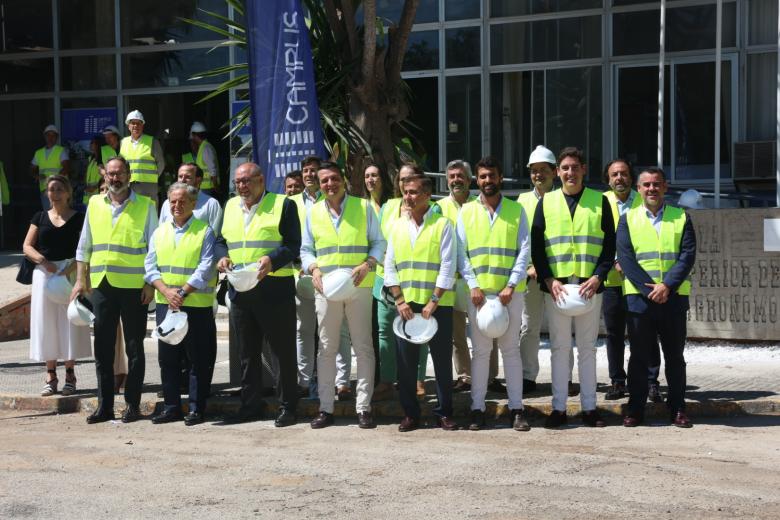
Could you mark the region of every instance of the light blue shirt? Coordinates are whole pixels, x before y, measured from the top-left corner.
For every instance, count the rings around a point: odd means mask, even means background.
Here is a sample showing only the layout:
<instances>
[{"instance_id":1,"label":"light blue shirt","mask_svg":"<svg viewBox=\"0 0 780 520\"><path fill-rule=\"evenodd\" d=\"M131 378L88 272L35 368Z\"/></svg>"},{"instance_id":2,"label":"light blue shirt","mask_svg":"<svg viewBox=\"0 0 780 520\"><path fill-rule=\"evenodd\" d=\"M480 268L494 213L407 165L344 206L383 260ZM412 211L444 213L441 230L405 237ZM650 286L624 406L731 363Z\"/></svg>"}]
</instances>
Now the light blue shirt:
<instances>
[{"instance_id":1,"label":"light blue shirt","mask_svg":"<svg viewBox=\"0 0 780 520\"><path fill-rule=\"evenodd\" d=\"M89 218L85 218L76 252L76 260L80 262L90 262L93 244L89 222ZM117 220L127 206L129 202L137 200L137 195L131 190L127 199L117 206L112 204L109 194L105 194L99 201L110 205L112 214L112 226L116 225ZM158 220L156 211L152 210L148 211L142 237L143 243L149 244L153 233L158 225ZM92 203L98 203L97 201Z\"/></svg>"},{"instance_id":2,"label":"light blue shirt","mask_svg":"<svg viewBox=\"0 0 780 520\"><path fill-rule=\"evenodd\" d=\"M386 242L382 235L376 215L370 205L367 205L366 217L367 219L367 235L369 246L368 256L375 258L378 262L382 262L386 246ZM310 273L309 268L311 264L316 263L316 251L313 234L311 230L311 211L307 211L306 218L300 251L302 265L304 273ZM348 195L346 194L340 204L340 213L336 216L330 210L328 212L332 223L337 232L344 212L344 209ZM329 204L327 200L323 200L323 204Z\"/></svg>"},{"instance_id":3,"label":"light blue shirt","mask_svg":"<svg viewBox=\"0 0 780 520\"><path fill-rule=\"evenodd\" d=\"M529 228L527 218L523 210L518 228L516 246L518 253L509 277L508 284L517 285L527 277L526 266L529 262L530 248ZM471 289L479 288L479 284L474 273L467 254L468 246L465 228L462 220L461 213L459 213L457 223L457 253L458 271ZM490 222L491 229L500 211L503 200L503 196L492 216L484 204L482 195L480 193L479 201Z\"/></svg>"},{"instance_id":4,"label":"light blue shirt","mask_svg":"<svg viewBox=\"0 0 780 520\"><path fill-rule=\"evenodd\" d=\"M662 222L664 210L664 205L658 211L656 215L653 215L651 211L650 211L645 207L646 216L651 222L657 234L660 235L661 222Z\"/></svg>"},{"instance_id":5,"label":"light blue shirt","mask_svg":"<svg viewBox=\"0 0 780 520\"><path fill-rule=\"evenodd\" d=\"M618 213L618 217L625 215L631 208L633 204L634 200L637 195L636 191L631 189L629 195L624 203L618 198L616 198L617 207Z\"/></svg>"},{"instance_id":6,"label":"light blue shirt","mask_svg":"<svg viewBox=\"0 0 780 520\"><path fill-rule=\"evenodd\" d=\"M214 255L214 248L216 240L215 235L211 228L207 226L203 243L200 254L200 258L198 266L195 271L188 279L187 284L197 289L204 289L208 287L208 283L215 275L214 264L215 260ZM146 273L144 279L149 284L161 278L161 274L158 268L156 249L153 236L149 243L148 252L145 259L145 267ZM172 226L174 230L174 240L177 245L181 238L189 228L195 215L193 215L182 227L177 226L173 220L162 224Z\"/></svg>"},{"instance_id":7,"label":"light blue shirt","mask_svg":"<svg viewBox=\"0 0 780 520\"><path fill-rule=\"evenodd\" d=\"M222 208L217 200L200 191L199 192L193 212L194 217L208 223L215 235L219 236L223 215ZM160 224L173 220L170 208L170 201L166 198L161 207L159 221Z\"/></svg>"}]
</instances>

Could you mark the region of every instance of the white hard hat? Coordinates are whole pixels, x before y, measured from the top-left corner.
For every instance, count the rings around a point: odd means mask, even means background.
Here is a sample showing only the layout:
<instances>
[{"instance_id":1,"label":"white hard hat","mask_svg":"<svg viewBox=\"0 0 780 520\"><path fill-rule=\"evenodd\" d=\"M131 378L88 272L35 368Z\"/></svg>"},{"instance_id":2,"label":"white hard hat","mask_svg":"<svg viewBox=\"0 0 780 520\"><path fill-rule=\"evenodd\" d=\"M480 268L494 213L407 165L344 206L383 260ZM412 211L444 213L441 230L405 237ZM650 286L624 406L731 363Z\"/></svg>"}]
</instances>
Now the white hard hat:
<instances>
[{"instance_id":1,"label":"white hard hat","mask_svg":"<svg viewBox=\"0 0 780 520\"><path fill-rule=\"evenodd\" d=\"M117 136L121 136L121 134L119 130L116 126L112 125L109 125L104 128L103 129L101 133L105 134L112 133L116 134Z\"/></svg>"},{"instance_id":2,"label":"white hard hat","mask_svg":"<svg viewBox=\"0 0 780 520\"><path fill-rule=\"evenodd\" d=\"M73 287L65 275L58 274L48 275L45 287L46 296L54 303L62 305L68 304Z\"/></svg>"},{"instance_id":3,"label":"white hard hat","mask_svg":"<svg viewBox=\"0 0 780 520\"><path fill-rule=\"evenodd\" d=\"M78 326L90 326L94 321L95 317L92 311L92 304L88 299L81 296L79 296L70 302L67 309L67 316L71 324Z\"/></svg>"},{"instance_id":4,"label":"white hard hat","mask_svg":"<svg viewBox=\"0 0 780 520\"><path fill-rule=\"evenodd\" d=\"M44 135L49 132L53 132L59 135L59 133L58 129L55 125L51 124L49 124L44 128L43 133Z\"/></svg>"},{"instance_id":5,"label":"white hard hat","mask_svg":"<svg viewBox=\"0 0 780 520\"><path fill-rule=\"evenodd\" d=\"M412 319L405 321L400 315L396 317L393 323L393 332L400 338L414 344L424 344L429 342L437 332L438 328L437 320L432 316L428 319L423 318L421 314L415 313Z\"/></svg>"},{"instance_id":6,"label":"white hard hat","mask_svg":"<svg viewBox=\"0 0 780 520\"><path fill-rule=\"evenodd\" d=\"M330 301L338 302L348 300L355 294L356 290L352 276L352 269L343 268L329 272L322 278L323 296Z\"/></svg>"},{"instance_id":7,"label":"white hard hat","mask_svg":"<svg viewBox=\"0 0 780 520\"><path fill-rule=\"evenodd\" d=\"M200 122L196 121L192 125L190 129L190 134L195 133L203 133L207 132L207 130L204 124Z\"/></svg>"},{"instance_id":8,"label":"white hard hat","mask_svg":"<svg viewBox=\"0 0 780 520\"><path fill-rule=\"evenodd\" d=\"M245 269L228 271L227 276L229 282L237 292L245 292L254 288L258 283L257 270L253 268L247 268Z\"/></svg>"},{"instance_id":9,"label":"white hard hat","mask_svg":"<svg viewBox=\"0 0 780 520\"><path fill-rule=\"evenodd\" d=\"M298 276L296 282L296 292L299 298L307 300L313 300L315 297L315 291L311 275Z\"/></svg>"},{"instance_id":10,"label":"white hard hat","mask_svg":"<svg viewBox=\"0 0 780 520\"><path fill-rule=\"evenodd\" d=\"M526 167L530 167L532 164L539 163L548 163L554 165L557 163L556 158L552 151L542 145L538 145L530 154L528 163Z\"/></svg>"},{"instance_id":11,"label":"white hard hat","mask_svg":"<svg viewBox=\"0 0 780 520\"><path fill-rule=\"evenodd\" d=\"M481 333L489 338L499 338L505 333L509 325L509 314L507 309L501 302L496 295L486 296L485 304L477 311L477 326Z\"/></svg>"},{"instance_id":12,"label":"white hard hat","mask_svg":"<svg viewBox=\"0 0 780 520\"><path fill-rule=\"evenodd\" d=\"M582 315L592 310L595 304L594 298L586 299L579 294L580 284L565 284L564 287L566 291L561 300L555 302L557 308L563 315L574 317Z\"/></svg>"},{"instance_id":13,"label":"white hard hat","mask_svg":"<svg viewBox=\"0 0 780 520\"><path fill-rule=\"evenodd\" d=\"M678 200L678 206L685 208L694 209L705 209L703 202L703 198L701 194L697 190L693 189L688 189L681 194Z\"/></svg>"},{"instance_id":14,"label":"white hard hat","mask_svg":"<svg viewBox=\"0 0 780 520\"><path fill-rule=\"evenodd\" d=\"M164 319L153 331L152 338L162 341L171 345L178 345L186 337L188 330L188 324L187 313L182 311L176 311L169 309Z\"/></svg>"},{"instance_id":15,"label":"white hard hat","mask_svg":"<svg viewBox=\"0 0 780 520\"><path fill-rule=\"evenodd\" d=\"M455 299L454 306L455 310L462 312L467 312L468 308L468 303L470 300L470 291L467 284L464 279L460 278L455 281Z\"/></svg>"},{"instance_id":16,"label":"white hard hat","mask_svg":"<svg viewBox=\"0 0 780 520\"><path fill-rule=\"evenodd\" d=\"M133 120L139 120L143 123L145 123L145 120L143 115L140 111L136 110L134 110L128 113L126 118L125 123L128 124Z\"/></svg>"}]
</instances>

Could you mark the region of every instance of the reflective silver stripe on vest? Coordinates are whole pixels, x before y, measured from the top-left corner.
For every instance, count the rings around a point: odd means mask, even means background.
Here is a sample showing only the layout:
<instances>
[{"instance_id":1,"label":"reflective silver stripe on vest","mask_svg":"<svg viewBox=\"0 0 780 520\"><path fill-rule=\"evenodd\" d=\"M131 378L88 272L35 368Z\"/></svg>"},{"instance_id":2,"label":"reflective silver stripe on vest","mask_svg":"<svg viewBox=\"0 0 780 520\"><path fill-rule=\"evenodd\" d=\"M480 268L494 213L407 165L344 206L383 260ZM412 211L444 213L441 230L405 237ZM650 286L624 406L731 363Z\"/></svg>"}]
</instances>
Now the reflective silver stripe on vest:
<instances>
[{"instance_id":1,"label":"reflective silver stripe on vest","mask_svg":"<svg viewBox=\"0 0 780 520\"><path fill-rule=\"evenodd\" d=\"M401 281L399 284L402 290L411 288L415 289L430 290L435 290L435 282L411 281Z\"/></svg>"},{"instance_id":2,"label":"reflective silver stripe on vest","mask_svg":"<svg viewBox=\"0 0 780 520\"><path fill-rule=\"evenodd\" d=\"M545 239L545 247L550 247L554 245L565 243L587 243L599 246L603 245L603 239L599 237L585 236L558 236Z\"/></svg>"},{"instance_id":3,"label":"reflective silver stripe on vest","mask_svg":"<svg viewBox=\"0 0 780 520\"><path fill-rule=\"evenodd\" d=\"M636 261L651 260L677 260L678 256L677 253L668 253L648 252L642 253L636 253Z\"/></svg>"},{"instance_id":4,"label":"reflective silver stripe on vest","mask_svg":"<svg viewBox=\"0 0 780 520\"><path fill-rule=\"evenodd\" d=\"M470 257L481 255L487 255L508 256L515 257L517 254L517 250L515 249L492 247L481 247L477 248L473 248L468 251Z\"/></svg>"},{"instance_id":5,"label":"reflective silver stripe on vest","mask_svg":"<svg viewBox=\"0 0 780 520\"><path fill-rule=\"evenodd\" d=\"M486 274L501 276L510 276L511 272L511 268L503 268L492 266L486 266L482 266L474 267L473 270L475 275Z\"/></svg>"},{"instance_id":6,"label":"reflective silver stripe on vest","mask_svg":"<svg viewBox=\"0 0 780 520\"><path fill-rule=\"evenodd\" d=\"M652 278L660 278L662 273L660 270L645 270L646 273Z\"/></svg>"},{"instance_id":7,"label":"reflective silver stripe on vest","mask_svg":"<svg viewBox=\"0 0 780 520\"><path fill-rule=\"evenodd\" d=\"M228 250L233 250L243 248L276 248L282 245L280 241L258 241L260 240L249 241L249 240L244 242L228 242L227 244Z\"/></svg>"},{"instance_id":8,"label":"reflective silver stripe on vest","mask_svg":"<svg viewBox=\"0 0 780 520\"><path fill-rule=\"evenodd\" d=\"M207 286L207 287L193 291L192 292L200 294L214 294L215 292L215 287L209 286Z\"/></svg>"},{"instance_id":9,"label":"reflective silver stripe on vest","mask_svg":"<svg viewBox=\"0 0 780 520\"><path fill-rule=\"evenodd\" d=\"M548 260L550 264L561 263L566 262L597 263L598 257L591 255L575 255L566 254L562 255L550 256Z\"/></svg>"},{"instance_id":10,"label":"reflective silver stripe on vest","mask_svg":"<svg viewBox=\"0 0 780 520\"><path fill-rule=\"evenodd\" d=\"M367 254L370 248L366 245L367 246L334 246L316 249L316 255L321 256L338 253L345 254L355 254L360 253Z\"/></svg>"},{"instance_id":11,"label":"reflective silver stripe on vest","mask_svg":"<svg viewBox=\"0 0 780 520\"><path fill-rule=\"evenodd\" d=\"M131 267L108 265L90 265L90 272L94 273L108 272L120 274L145 275L145 267Z\"/></svg>"},{"instance_id":12,"label":"reflective silver stripe on vest","mask_svg":"<svg viewBox=\"0 0 780 520\"><path fill-rule=\"evenodd\" d=\"M441 264L428 262L407 261L396 263L396 269L400 271L406 269L416 269L432 271L438 271Z\"/></svg>"},{"instance_id":13,"label":"reflective silver stripe on vest","mask_svg":"<svg viewBox=\"0 0 780 520\"><path fill-rule=\"evenodd\" d=\"M147 254L147 247L142 247L136 248L114 244L93 244L92 251L93 253L98 252L105 251L121 253L126 254Z\"/></svg>"},{"instance_id":14,"label":"reflective silver stripe on vest","mask_svg":"<svg viewBox=\"0 0 780 520\"><path fill-rule=\"evenodd\" d=\"M142 164L156 165L156 161L147 159L128 159L127 161L129 165Z\"/></svg>"},{"instance_id":15,"label":"reflective silver stripe on vest","mask_svg":"<svg viewBox=\"0 0 780 520\"><path fill-rule=\"evenodd\" d=\"M190 268L174 266L166 265L158 265L158 270L162 273L167 273L177 275L192 275L196 270L196 268Z\"/></svg>"}]
</instances>

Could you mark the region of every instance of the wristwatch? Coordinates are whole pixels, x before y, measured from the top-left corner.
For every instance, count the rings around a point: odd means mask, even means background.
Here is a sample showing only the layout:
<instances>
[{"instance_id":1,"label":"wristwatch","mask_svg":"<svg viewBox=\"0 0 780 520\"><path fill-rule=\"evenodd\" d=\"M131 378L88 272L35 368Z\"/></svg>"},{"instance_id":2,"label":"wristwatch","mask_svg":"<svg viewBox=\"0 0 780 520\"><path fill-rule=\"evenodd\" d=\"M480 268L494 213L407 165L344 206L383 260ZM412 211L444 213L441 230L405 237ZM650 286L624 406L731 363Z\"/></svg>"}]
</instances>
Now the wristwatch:
<instances>
[{"instance_id":1,"label":"wristwatch","mask_svg":"<svg viewBox=\"0 0 780 520\"><path fill-rule=\"evenodd\" d=\"M431 301L438 304L440 300L440 297L435 294L432 294L430 301Z\"/></svg>"},{"instance_id":2,"label":"wristwatch","mask_svg":"<svg viewBox=\"0 0 780 520\"><path fill-rule=\"evenodd\" d=\"M177 293L181 298L185 298L187 295L183 288L179 288L177 291Z\"/></svg>"}]
</instances>

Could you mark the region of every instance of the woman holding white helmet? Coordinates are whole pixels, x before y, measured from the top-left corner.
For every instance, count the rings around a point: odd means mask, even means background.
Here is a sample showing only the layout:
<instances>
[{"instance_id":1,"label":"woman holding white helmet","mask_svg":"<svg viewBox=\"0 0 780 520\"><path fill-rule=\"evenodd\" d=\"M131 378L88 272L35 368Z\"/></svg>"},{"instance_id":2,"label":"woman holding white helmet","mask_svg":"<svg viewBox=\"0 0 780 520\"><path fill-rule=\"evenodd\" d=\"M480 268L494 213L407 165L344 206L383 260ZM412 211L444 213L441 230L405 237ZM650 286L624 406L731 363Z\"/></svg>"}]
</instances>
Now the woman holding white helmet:
<instances>
[{"instance_id":1,"label":"woman holding white helmet","mask_svg":"<svg viewBox=\"0 0 780 520\"><path fill-rule=\"evenodd\" d=\"M45 383L41 395L48 396L57 393L59 381L56 372L57 360L65 360L66 374L62 395L70 395L76 391L75 359L91 356L90 329L73 325L68 321L67 312L70 282L66 279L75 269L74 255L85 216L71 208L72 188L66 176L54 175L47 180L46 194L52 209L34 214L23 247L23 253L37 266L33 273L30 315L30 358L36 361L45 361L47 372ZM61 291L63 298L57 298Z\"/></svg>"}]
</instances>

